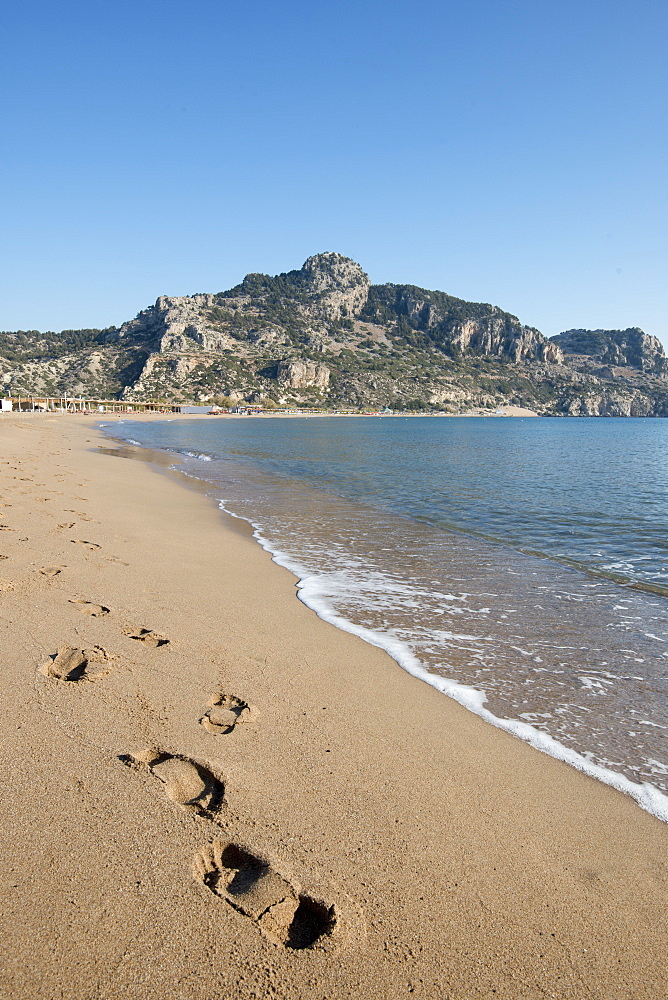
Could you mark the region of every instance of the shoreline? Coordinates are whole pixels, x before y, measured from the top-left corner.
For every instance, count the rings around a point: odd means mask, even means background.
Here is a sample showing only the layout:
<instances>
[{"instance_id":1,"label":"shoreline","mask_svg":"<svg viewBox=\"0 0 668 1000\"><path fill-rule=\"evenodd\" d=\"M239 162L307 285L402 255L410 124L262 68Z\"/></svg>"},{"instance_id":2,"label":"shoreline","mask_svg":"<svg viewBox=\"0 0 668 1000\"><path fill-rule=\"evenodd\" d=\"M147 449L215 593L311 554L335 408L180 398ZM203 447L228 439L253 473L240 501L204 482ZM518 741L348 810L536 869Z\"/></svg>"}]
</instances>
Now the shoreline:
<instances>
[{"instance_id":1,"label":"shoreline","mask_svg":"<svg viewBox=\"0 0 668 1000\"><path fill-rule=\"evenodd\" d=\"M439 411L358 411L318 410L303 412L297 410L250 410L244 413L221 412L191 413L168 411L100 411L94 413L90 411L77 411L70 413L54 410L42 410L2 411L0 417L12 418L38 415L42 416L59 415L92 417L98 420L114 419L119 420L152 419L196 419L210 417L238 419L244 417L281 418L304 417L393 417L404 418L429 417L540 417L539 412L526 408L507 404L494 411L477 408L472 408L464 412L454 413Z\"/></svg>"},{"instance_id":2,"label":"shoreline","mask_svg":"<svg viewBox=\"0 0 668 1000\"><path fill-rule=\"evenodd\" d=\"M382 651L322 621L295 598L296 580L181 476L95 450L109 441L94 428L104 414L74 422L51 416L23 422L18 413L3 430L4 496L2 552L5 700L3 770L7 777L6 843L12 848L12 877L3 888L3 978L7 996L129 997L187 997L425 997L601 997L660 997L668 936L661 917L667 894L666 828L624 796L511 738L405 672ZM271 926L242 898L242 911L196 875L203 851L221 839L267 862L287 897L319 899L336 909L336 924L305 949L282 944L278 915ZM63 643L89 651L97 673L72 683L37 671ZM200 723L223 693L253 706L247 724L213 734ZM183 800L195 767L225 787L221 809ZM142 628L162 642L154 647L140 640ZM157 765L142 747L169 758Z\"/></svg>"},{"instance_id":3,"label":"shoreline","mask_svg":"<svg viewBox=\"0 0 668 1000\"><path fill-rule=\"evenodd\" d=\"M383 651L403 670L416 679L431 686L489 724L511 735L532 747L617 790L634 800L639 807L664 823L668 823L668 795L650 783L634 781L611 769L596 764L550 735L519 719L507 719L496 715L485 707L486 695L484 691L428 671L405 642L357 624L337 613L326 596L309 594L304 575L293 558L273 544L262 532L261 527L248 518L230 512L222 502L218 502L219 508L230 517L243 522L252 530L252 536L271 557L274 563L288 570L297 580L297 597L321 620L344 632L354 635L370 645ZM578 566L578 571L593 578L604 578L602 574L587 573ZM209 488L203 492L211 492L212 484L202 478L200 482Z\"/></svg>"},{"instance_id":4,"label":"shoreline","mask_svg":"<svg viewBox=\"0 0 668 1000\"><path fill-rule=\"evenodd\" d=\"M633 799L639 807L663 822L668 824L668 794L650 781L630 778L610 767L606 767L590 759L583 753L518 717L508 718L492 712L486 705L487 697L485 690L429 670L414 653L408 643L384 632L374 630L339 614L331 603L330 595L323 593L318 585L318 576L303 567L293 555L282 549L264 533L262 526L249 517L229 510L223 501L214 500L225 514L237 522L249 526L251 535L271 557L273 562L289 571L296 579L297 597L320 619L343 631L356 636L372 646L384 651L405 671L422 682L430 685L491 725L506 732L536 749L617 790ZM110 438L127 448L127 457L148 460L140 453L145 452L161 465L170 465L169 455L178 464L185 456L207 458L165 447L162 451L155 452L133 439L114 437ZM586 578L621 583L618 578L546 554L519 550L527 555L566 566ZM196 484L211 500L218 491L215 481L191 472L185 473L172 465L175 473L190 485ZM635 583L635 590L666 596L666 589ZM472 534L496 546L505 545L500 540Z\"/></svg>"}]
</instances>

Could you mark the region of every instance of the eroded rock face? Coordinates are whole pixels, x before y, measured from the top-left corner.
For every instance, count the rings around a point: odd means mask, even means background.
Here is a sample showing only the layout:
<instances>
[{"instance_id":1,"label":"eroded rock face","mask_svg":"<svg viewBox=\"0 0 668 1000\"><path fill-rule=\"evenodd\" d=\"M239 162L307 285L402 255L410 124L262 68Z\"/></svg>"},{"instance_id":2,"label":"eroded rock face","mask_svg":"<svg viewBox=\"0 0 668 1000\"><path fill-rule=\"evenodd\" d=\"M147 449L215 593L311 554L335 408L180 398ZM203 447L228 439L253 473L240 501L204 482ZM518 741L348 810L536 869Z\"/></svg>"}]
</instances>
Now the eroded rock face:
<instances>
[{"instance_id":1,"label":"eroded rock face","mask_svg":"<svg viewBox=\"0 0 668 1000\"><path fill-rule=\"evenodd\" d=\"M199 358L181 357L170 360L170 367L176 377L180 379L184 378L193 370L197 367L200 362Z\"/></svg>"},{"instance_id":2,"label":"eroded rock face","mask_svg":"<svg viewBox=\"0 0 668 1000\"><path fill-rule=\"evenodd\" d=\"M118 340L130 340L140 338L148 341L152 339L156 342L155 346L163 350L182 349L173 345L174 343L183 344L178 338L191 337L196 334L201 324L202 311L213 306L215 296L207 294L178 297L159 296L154 305L140 312L136 318L122 325L118 333Z\"/></svg>"},{"instance_id":3,"label":"eroded rock face","mask_svg":"<svg viewBox=\"0 0 668 1000\"><path fill-rule=\"evenodd\" d=\"M664 415L657 408L656 403L642 393L624 393L612 391L606 391L599 393L586 395L582 397L572 399L564 409L565 414L571 416L646 417Z\"/></svg>"},{"instance_id":4,"label":"eroded rock face","mask_svg":"<svg viewBox=\"0 0 668 1000\"><path fill-rule=\"evenodd\" d=\"M154 308L155 313L161 318L164 326L172 335L181 334L191 335L197 331L203 309L210 308L214 305L215 296L208 294L198 294L198 295L178 297L160 296L156 301Z\"/></svg>"},{"instance_id":5,"label":"eroded rock face","mask_svg":"<svg viewBox=\"0 0 668 1000\"><path fill-rule=\"evenodd\" d=\"M121 342L142 340L153 350L163 353L191 351L200 347L207 351L220 351L229 349L235 343L228 333L215 328L208 318L210 310L215 306L216 296L211 294L199 294L192 296L173 297L159 296L154 305L140 312L135 319L123 324L118 333L118 338Z\"/></svg>"},{"instance_id":6,"label":"eroded rock face","mask_svg":"<svg viewBox=\"0 0 668 1000\"><path fill-rule=\"evenodd\" d=\"M396 288L396 299L395 308L400 315L405 317L414 329L428 331L437 343L455 348L463 354L480 353L519 362L525 359L558 364L563 363L563 352L559 345L548 340L536 329L522 325L516 318L493 306L475 306L476 316L460 320L456 317L459 309L471 305L438 293L432 293L409 286ZM426 297L436 294L436 302Z\"/></svg>"},{"instance_id":7,"label":"eroded rock face","mask_svg":"<svg viewBox=\"0 0 668 1000\"><path fill-rule=\"evenodd\" d=\"M330 378L330 370L324 365L315 362L296 360L288 360L279 362L277 373L278 381L288 387L295 389L310 388L308 387L324 388L328 386Z\"/></svg>"},{"instance_id":8,"label":"eroded rock face","mask_svg":"<svg viewBox=\"0 0 668 1000\"><path fill-rule=\"evenodd\" d=\"M248 339L251 343L261 347L272 347L286 343L287 337L283 331L276 327L269 326L261 329L251 331L248 335Z\"/></svg>"},{"instance_id":9,"label":"eroded rock face","mask_svg":"<svg viewBox=\"0 0 668 1000\"><path fill-rule=\"evenodd\" d=\"M357 316L367 302L370 285L370 279L358 263L331 251L327 251L308 258L302 267L307 293L312 298L317 309L329 318L335 320L348 316Z\"/></svg>"},{"instance_id":10,"label":"eroded rock face","mask_svg":"<svg viewBox=\"0 0 668 1000\"><path fill-rule=\"evenodd\" d=\"M655 337L646 334L639 328L629 328L624 330L598 330L576 329L566 331L551 338L551 342L561 347L567 354L588 356L609 365L634 368L645 373L660 373L668 370L668 362L661 342Z\"/></svg>"},{"instance_id":11,"label":"eroded rock face","mask_svg":"<svg viewBox=\"0 0 668 1000\"><path fill-rule=\"evenodd\" d=\"M499 357L506 356L517 362L527 359L543 361L559 364L563 361L563 353L558 346L549 342L536 330L517 323L509 327L503 318L493 316L482 321L470 320L459 325L453 332L452 341L464 353L474 351Z\"/></svg>"},{"instance_id":12,"label":"eroded rock face","mask_svg":"<svg viewBox=\"0 0 668 1000\"><path fill-rule=\"evenodd\" d=\"M471 398L471 394L460 388L449 385L433 390L429 396L429 402L436 404L453 403L459 403L467 400Z\"/></svg>"}]
</instances>

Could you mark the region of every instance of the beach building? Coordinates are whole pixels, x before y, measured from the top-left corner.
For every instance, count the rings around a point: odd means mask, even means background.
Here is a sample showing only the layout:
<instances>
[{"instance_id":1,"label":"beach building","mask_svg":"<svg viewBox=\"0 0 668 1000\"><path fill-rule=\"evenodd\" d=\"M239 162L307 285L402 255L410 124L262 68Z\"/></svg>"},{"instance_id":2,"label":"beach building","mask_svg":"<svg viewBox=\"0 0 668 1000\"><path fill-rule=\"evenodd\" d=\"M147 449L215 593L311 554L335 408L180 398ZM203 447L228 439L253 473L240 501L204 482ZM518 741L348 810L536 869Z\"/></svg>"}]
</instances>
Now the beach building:
<instances>
[{"instance_id":1,"label":"beach building","mask_svg":"<svg viewBox=\"0 0 668 1000\"><path fill-rule=\"evenodd\" d=\"M179 408L171 405L159 402L134 402L119 400L106 400L67 396L55 397L34 395L30 396L15 396L2 399L1 412L15 411L20 412L47 412L100 413L121 412L125 413L138 412L178 412Z\"/></svg>"}]
</instances>

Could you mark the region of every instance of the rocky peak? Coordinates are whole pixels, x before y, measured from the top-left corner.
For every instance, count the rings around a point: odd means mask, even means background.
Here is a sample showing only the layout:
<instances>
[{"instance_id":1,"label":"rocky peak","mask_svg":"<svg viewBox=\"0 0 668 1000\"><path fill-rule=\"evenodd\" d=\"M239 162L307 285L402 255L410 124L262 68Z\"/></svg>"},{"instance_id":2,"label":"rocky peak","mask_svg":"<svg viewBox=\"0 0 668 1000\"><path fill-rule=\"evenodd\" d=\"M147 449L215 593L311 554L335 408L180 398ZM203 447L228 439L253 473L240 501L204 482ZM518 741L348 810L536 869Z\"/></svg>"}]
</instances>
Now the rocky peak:
<instances>
[{"instance_id":1,"label":"rocky peak","mask_svg":"<svg viewBox=\"0 0 668 1000\"><path fill-rule=\"evenodd\" d=\"M301 268L304 289L309 299L316 300L317 306L328 318L336 320L346 316L357 316L366 304L370 286L370 278L357 262L332 251L327 251L309 257Z\"/></svg>"}]
</instances>

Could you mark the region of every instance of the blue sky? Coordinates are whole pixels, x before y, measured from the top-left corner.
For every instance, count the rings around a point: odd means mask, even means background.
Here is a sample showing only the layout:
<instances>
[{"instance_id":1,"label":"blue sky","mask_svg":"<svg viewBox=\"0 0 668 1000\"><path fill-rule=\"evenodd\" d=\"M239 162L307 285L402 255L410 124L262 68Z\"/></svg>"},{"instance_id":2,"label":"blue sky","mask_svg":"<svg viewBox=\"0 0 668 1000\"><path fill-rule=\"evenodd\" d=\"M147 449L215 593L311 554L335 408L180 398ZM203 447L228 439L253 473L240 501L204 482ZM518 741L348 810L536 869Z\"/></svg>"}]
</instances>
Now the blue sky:
<instances>
[{"instance_id":1,"label":"blue sky","mask_svg":"<svg viewBox=\"0 0 668 1000\"><path fill-rule=\"evenodd\" d=\"M359 261L375 282L407 282L500 305L549 335L574 327L640 327L668 342L665 299L668 238L666 102L668 5L662 0L563 0L436 2L427 0L255 3L149 0L98 5L72 0L27 0L0 15L2 139L0 165L3 233L0 267L0 330L118 325L161 295L224 290L252 271L275 273L299 267L310 254L332 248Z\"/></svg>"}]
</instances>

